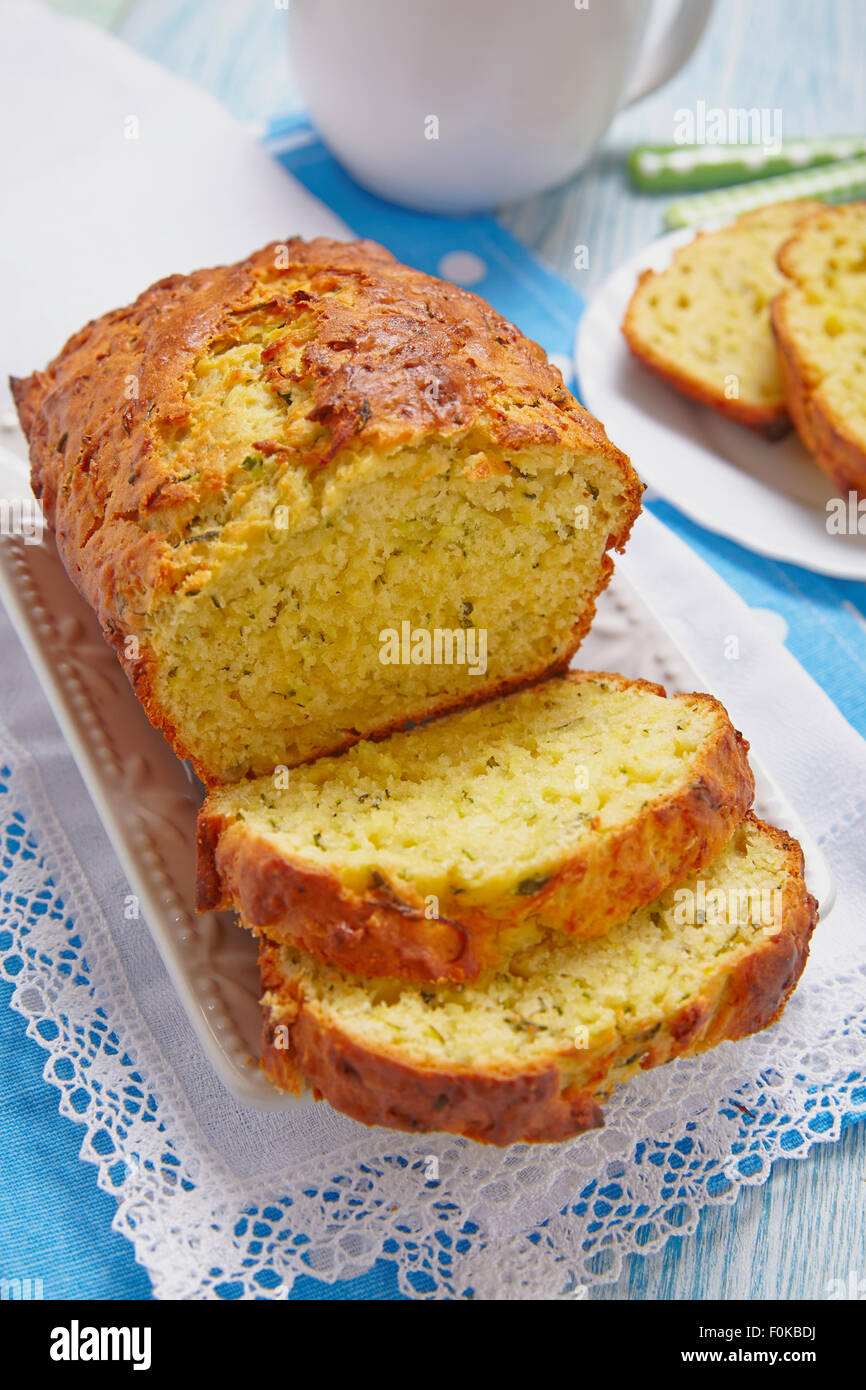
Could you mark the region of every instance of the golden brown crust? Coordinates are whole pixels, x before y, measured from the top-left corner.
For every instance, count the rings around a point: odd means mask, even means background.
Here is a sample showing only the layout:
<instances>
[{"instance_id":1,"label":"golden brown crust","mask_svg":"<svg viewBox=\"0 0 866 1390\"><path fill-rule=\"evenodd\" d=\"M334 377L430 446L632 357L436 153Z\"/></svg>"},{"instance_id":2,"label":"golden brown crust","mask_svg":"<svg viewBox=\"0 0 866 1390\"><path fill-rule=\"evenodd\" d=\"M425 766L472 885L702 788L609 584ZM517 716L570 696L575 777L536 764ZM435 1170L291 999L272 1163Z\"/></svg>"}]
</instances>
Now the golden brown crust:
<instances>
[{"instance_id":1,"label":"golden brown crust","mask_svg":"<svg viewBox=\"0 0 866 1390\"><path fill-rule=\"evenodd\" d=\"M796 271L796 252L801 228L778 248L777 267L792 280L791 288L779 292L770 307L770 320L778 349L789 410L799 436L817 463L838 488L852 489L860 496L866 496L866 442L824 406L818 390L823 380L802 351L788 317L795 296L801 293L801 282ZM850 215L852 210L862 212L866 203L847 203L844 208L822 207L810 216L806 229L817 221L833 222L836 215Z\"/></svg>"},{"instance_id":2,"label":"golden brown crust","mask_svg":"<svg viewBox=\"0 0 866 1390\"><path fill-rule=\"evenodd\" d=\"M771 304L771 324L779 353L788 409L798 434L818 465L839 489L856 491L860 497L866 497L866 442L824 407L819 391L821 379L804 354L790 325L789 312L795 295L802 293L796 284L790 289L783 289ZM784 243L778 254L779 269L793 277L793 259L795 236ZM832 216L832 209L814 216Z\"/></svg>"},{"instance_id":3,"label":"golden brown crust","mask_svg":"<svg viewBox=\"0 0 866 1390\"><path fill-rule=\"evenodd\" d=\"M866 209L866 201L855 201L836 205L809 201L806 215L791 234L781 245L777 253L777 265L784 275L795 281L801 280L797 270L797 251L801 234L809 229L823 222L832 226L839 217L846 219L853 213L859 217Z\"/></svg>"},{"instance_id":4,"label":"golden brown crust","mask_svg":"<svg viewBox=\"0 0 866 1390\"><path fill-rule=\"evenodd\" d=\"M748 744L730 723L722 706L710 696L697 696L719 714L718 734L696 763L694 778L613 833L593 837L584 850L566 861L537 894L512 898L494 913L472 906L432 920L425 915L426 899L401 884L399 893L383 880L380 889L361 894L346 889L333 871L280 852L246 825L204 804L199 816L197 908L201 912L234 906L253 931L307 950L325 963L360 975L421 980L473 981L508 949L508 932L539 912L548 926L554 925L580 939L603 934L671 884L710 863L719 854L751 805L755 781L747 759ZM576 684L601 679L621 688L636 686L664 696L663 687L609 673L570 672L563 678Z\"/></svg>"},{"instance_id":5,"label":"golden brown crust","mask_svg":"<svg viewBox=\"0 0 866 1390\"><path fill-rule=\"evenodd\" d=\"M640 276L629 303L621 328L631 351L641 362L679 392L722 415L750 428L773 441L786 433L791 424L784 400L775 405L760 405L726 397L722 386L713 388L697 375L689 375L677 369L664 354L655 350L645 339L637 323L641 288L666 274L647 269ZM794 200L804 222L824 206L813 200ZM733 222L732 227L747 226L750 221L759 221L768 209L759 208L743 214ZM680 254L705 237L714 237L717 232L698 232L688 245L675 252L673 260L674 266ZM782 213L784 205L777 205L776 210Z\"/></svg>"},{"instance_id":6,"label":"golden brown crust","mask_svg":"<svg viewBox=\"0 0 866 1390\"><path fill-rule=\"evenodd\" d=\"M557 1058L522 1067L517 1062L493 1075L461 1066L442 1071L411 1064L395 1052L368 1050L323 1019L314 1002L305 1000L301 983L282 976L278 947L264 939L259 946L263 991L279 1004L264 1011L262 1067L280 1088L298 1092L307 1080L316 1095L362 1123L410 1131L448 1131L493 1145L562 1140L604 1123L597 1099L637 1069L650 1069L676 1057L692 1056L725 1040L733 1041L768 1027L778 1017L803 972L818 908L804 884L802 851L796 841L782 831L761 827L785 852L787 869L780 930L766 933L732 970L708 979L701 995L690 999L647 1040L638 1034L622 1036L616 1047L587 1059L583 1086L564 1086Z\"/></svg>"},{"instance_id":7,"label":"golden brown crust","mask_svg":"<svg viewBox=\"0 0 866 1390\"><path fill-rule=\"evenodd\" d=\"M422 1072L386 1056L371 1054L340 1032L322 1025L313 1013L300 1005L296 1021L290 1025L291 1051L274 1044L275 1031L265 1013L262 1066L278 1087L298 1094L304 1078L310 1081L316 1100L326 1099L335 1109L367 1125L411 1132L443 1130L495 1145L561 1140L603 1125L602 1109L589 1093L578 1091L570 1096L560 1090L559 1073L555 1066L506 1077L493 1077L467 1072ZM263 984L267 970L267 945L262 952Z\"/></svg>"},{"instance_id":8,"label":"golden brown crust","mask_svg":"<svg viewBox=\"0 0 866 1390\"><path fill-rule=\"evenodd\" d=\"M674 368L666 357L646 342L636 323L638 293L647 281L659 278L659 273L647 269L640 275L622 325L622 332L632 353L646 367L680 393L730 419L759 433L771 441L782 437L790 427L788 412L784 404L776 406L758 406L739 399L728 399L721 388L713 389L707 383Z\"/></svg>"},{"instance_id":9,"label":"golden brown crust","mask_svg":"<svg viewBox=\"0 0 866 1390\"><path fill-rule=\"evenodd\" d=\"M543 351L474 294L402 266L376 243L294 239L269 245L238 264L167 278L150 287L132 305L107 313L78 332L45 370L12 382L13 394L30 447L33 491L40 498L67 572L92 607L151 718L182 757L192 757L204 781L214 780L167 718L154 693L153 657L136 622L160 593L171 592L177 573L169 537L172 518L189 515L191 504L215 500L226 482L216 463L194 484L174 476L161 446L192 419L187 389L197 360L221 340L229 339L239 316L268 307L286 319L286 335L263 353L262 380L278 401L292 381L302 379L313 395L308 417L324 428L306 467L323 468L355 446L389 450L433 436L480 438L514 449L544 445L592 452L607 459L620 475L625 508L608 546L622 549L640 505L641 486L625 457L610 443L602 427L573 398ZM554 665L565 664L593 618L592 601ZM596 593L606 585L612 569L607 558ZM512 683L539 677L540 671L524 673ZM126 638L140 636L138 651Z\"/></svg>"}]
</instances>

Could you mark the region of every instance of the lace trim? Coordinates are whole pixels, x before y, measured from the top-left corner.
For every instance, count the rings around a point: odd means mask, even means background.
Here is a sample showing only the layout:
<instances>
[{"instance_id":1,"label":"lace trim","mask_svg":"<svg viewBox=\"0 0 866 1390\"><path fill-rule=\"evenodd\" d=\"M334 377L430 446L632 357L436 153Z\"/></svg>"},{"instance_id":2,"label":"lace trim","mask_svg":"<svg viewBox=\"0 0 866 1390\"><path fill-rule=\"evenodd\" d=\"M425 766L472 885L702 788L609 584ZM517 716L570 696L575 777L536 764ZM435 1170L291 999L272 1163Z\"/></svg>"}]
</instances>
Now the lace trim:
<instances>
[{"instance_id":1,"label":"lace trim","mask_svg":"<svg viewBox=\"0 0 866 1390\"><path fill-rule=\"evenodd\" d=\"M130 1239L160 1298L283 1297L299 1274L332 1281L362 1274L381 1254L395 1259L403 1292L428 1298L581 1298L590 1285L616 1282L626 1255L658 1252L670 1236L694 1232L702 1206L733 1203L742 1185L763 1183L777 1157L804 1158L815 1143L837 1140L845 1117L866 1116L864 1073L866 948L852 930L845 935L844 974L814 960L801 989L773 1032L640 1078L617 1094L608 1107L606 1128L565 1145L490 1150L447 1136L408 1137L361 1129L337 1151L292 1163L290 1181L275 1154L271 1172L243 1180L213 1151L135 1001L107 923L49 803L33 759L0 729L3 857L0 873L0 967L14 985L13 1006L28 1019L27 1034L48 1052L44 1077L59 1091L61 1113L87 1127L81 1155L97 1167L99 1185L119 1201L113 1227ZM825 843L849 829L850 821L827 831Z\"/></svg>"}]
</instances>

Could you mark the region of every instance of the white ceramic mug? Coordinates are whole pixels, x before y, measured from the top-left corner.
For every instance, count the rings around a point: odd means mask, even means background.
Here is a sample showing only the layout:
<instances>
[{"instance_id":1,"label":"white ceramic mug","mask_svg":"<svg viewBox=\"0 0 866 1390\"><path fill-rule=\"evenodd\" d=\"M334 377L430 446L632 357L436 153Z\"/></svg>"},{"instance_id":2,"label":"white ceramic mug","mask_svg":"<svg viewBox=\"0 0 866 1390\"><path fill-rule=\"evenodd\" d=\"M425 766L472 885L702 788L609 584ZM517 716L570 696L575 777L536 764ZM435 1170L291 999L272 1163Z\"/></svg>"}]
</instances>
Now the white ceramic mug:
<instances>
[{"instance_id":1,"label":"white ceramic mug","mask_svg":"<svg viewBox=\"0 0 866 1390\"><path fill-rule=\"evenodd\" d=\"M705 26L714 0L678 0L651 52L645 52L645 36L657 6L647 0L291 0L290 39L293 68L312 117L327 145L361 183L388 199L422 209L443 212L470 212L527 197L567 179L584 165L619 109L665 83L690 56Z\"/></svg>"}]
</instances>

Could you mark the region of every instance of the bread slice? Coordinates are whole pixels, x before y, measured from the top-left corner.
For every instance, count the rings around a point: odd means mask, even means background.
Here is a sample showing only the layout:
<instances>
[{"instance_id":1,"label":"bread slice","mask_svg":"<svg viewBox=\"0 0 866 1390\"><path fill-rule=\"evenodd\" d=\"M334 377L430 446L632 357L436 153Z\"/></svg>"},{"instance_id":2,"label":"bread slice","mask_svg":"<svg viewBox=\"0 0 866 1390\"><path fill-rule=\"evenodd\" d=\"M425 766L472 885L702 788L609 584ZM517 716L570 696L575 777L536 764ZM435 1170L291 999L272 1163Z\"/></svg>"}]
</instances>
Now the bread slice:
<instances>
[{"instance_id":1,"label":"bread slice","mask_svg":"<svg viewBox=\"0 0 866 1390\"><path fill-rule=\"evenodd\" d=\"M700 234L674 254L670 268L660 272L648 270L641 275L626 312L622 330L633 353L678 390L725 415L774 439L786 431L789 424L784 387L770 325L770 303L785 281L775 262L779 247L820 204L805 200L768 206L741 215L733 224L717 231Z\"/></svg>"},{"instance_id":2,"label":"bread slice","mask_svg":"<svg viewBox=\"0 0 866 1390\"><path fill-rule=\"evenodd\" d=\"M551 928L583 938L601 934L670 884L716 857L751 804L754 787L745 744L718 702L708 695L665 696L663 688L615 675L575 672L454 715L279 775L212 792L199 815L199 909L235 906L252 930L305 948L327 963L362 974L428 980L471 980L505 953L527 945Z\"/></svg>"},{"instance_id":3,"label":"bread slice","mask_svg":"<svg viewBox=\"0 0 866 1390\"><path fill-rule=\"evenodd\" d=\"M803 972L817 906L804 885L802 854L794 839L748 816L717 860L699 877L672 889L601 939L577 942L557 934L520 953L476 984L425 986L396 981L369 982L322 965L291 947L261 941L264 1030L262 1065L279 1087L297 1092L306 1081L337 1109L365 1123L409 1131L442 1130L492 1144L563 1139L604 1123L599 1102L633 1073L760 1030L775 1020Z\"/></svg>"},{"instance_id":4,"label":"bread slice","mask_svg":"<svg viewBox=\"0 0 866 1390\"><path fill-rule=\"evenodd\" d=\"M596 596L612 574L609 550L623 546L640 505L641 486L629 463L567 390L543 351L475 295L401 265L374 243L294 240L270 245L238 264L169 278L80 331L46 369L12 386L30 449L34 492L40 497L68 572L93 607L153 721L209 784L295 764L431 713L476 702L565 666L591 624Z\"/></svg>"},{"instance_id":5,"label":"bread slice","mask_svg":"<svg viewBox=\"0 0 866 1390\"><path fill-rule=\"evenodd\" d=\"M777 262L789 280L772 304L772 323L782 362L788 408L799 434L821 468L839 488L866 496L866 202L826 209L807 220L781 248Z\"/></svg>"}]
</instances>

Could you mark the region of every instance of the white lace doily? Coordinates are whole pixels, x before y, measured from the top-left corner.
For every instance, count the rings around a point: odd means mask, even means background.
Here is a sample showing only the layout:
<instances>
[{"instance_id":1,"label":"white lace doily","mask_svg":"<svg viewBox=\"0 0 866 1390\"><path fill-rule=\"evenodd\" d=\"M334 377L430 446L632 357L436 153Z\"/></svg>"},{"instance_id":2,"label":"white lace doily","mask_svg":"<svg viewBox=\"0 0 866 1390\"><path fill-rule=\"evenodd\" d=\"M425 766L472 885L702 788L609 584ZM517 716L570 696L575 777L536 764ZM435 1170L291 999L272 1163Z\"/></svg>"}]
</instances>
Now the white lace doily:
<instances>
[{"instance_id":1,"label":"white lace doily","mask_svg":"<svg viewBox=\"0 0 866 1390\"><path fill-rule=\"evenodd\" d=\"M779 647L774 678L784 677L772 719L785 719L788 701L821 741L809 794L822 847L840 883L837 905L816 942L802 983L780 1022L764 1035L640 1076L619 1092L607 1107L605 1128L561 1145L488 1149L448 1136L408 1136L363 1128L321 1106L286 1113L246 1110L219 1088L202 1057L141 923L131 932L118 908L124 887L104 858L101 833L55 732L44 733L45 747L26 732L30 752L1 728L3 844L0 961L31 1035L47 1052L45 1077L59 1090L61 1112L87 1127L81 1156L97 1166L99 1184L119 1200L114 1226L131 1240L160 1297L282 1296L301 1273L329 1281L359 1275L383 1254L398 1262L400 1289L418 1298L580 1298L591 1284L615 1282L626 1254L658 1251L670 1235L694 1232L703 1205L733 1202L741 1185L764 1182L776 1157L804 1157L814 1143L836 1140L845 1116L866 1115L866 941L866 827L862 744L811 683L797 688L792 659ZM20 671L12 706L18 731L38 697ZM749 611L742 609L737 630L748 636ZM761 703L754 723L769 719Z\"/></svg>"},{"instance_id":2,"label":"white lace doily","mask_svg":"<svg viewBox=\"0 0 866 1390\"><path fill-rule=\"evenodd\" d=\"M216 1297L242 1289L246 1296L279 1297L299 1273L330 1280L360 1274L382 1253L398 1260L400 1287L414 1295L475 1298L579 1296L583 1287L617 1279L624 1255L659 1250L669 1235L694 1231L702 1205L734 1201L739 1184L765 1181L775 1157L804 1157L812 1143L837 1139L843 1114L866 1113L864 959L840 977L810 966L808 979L775 1029L736 1047L727 1045L702 1059L667 1066L619 1092L608 1108L606 1128L561 1146L518 1146L503 1153L444 1136L407 1137L356 1128L355 1140L324 1159L319 1155L287 1175L242 1179L204 1147L173 1078L130 1005L126 980L98 905L70 855L36 773L22 749L4 748L2 967L15 986L12 1004L29 1019L27 1033L49 1051L45 1077L59 1089L61 1112L88 1126L81 1156L98 1166L100 1185L119 1199L115 1228L130 1238L160 1297ZM851 827L840 826L825 850L842 852ZM427 1181L431 1156L438 1161L438 1181Z\"/></svg>"}]
</instances>

